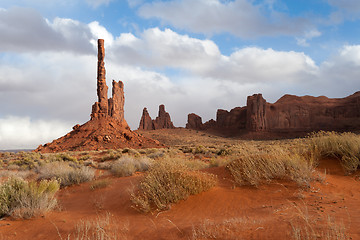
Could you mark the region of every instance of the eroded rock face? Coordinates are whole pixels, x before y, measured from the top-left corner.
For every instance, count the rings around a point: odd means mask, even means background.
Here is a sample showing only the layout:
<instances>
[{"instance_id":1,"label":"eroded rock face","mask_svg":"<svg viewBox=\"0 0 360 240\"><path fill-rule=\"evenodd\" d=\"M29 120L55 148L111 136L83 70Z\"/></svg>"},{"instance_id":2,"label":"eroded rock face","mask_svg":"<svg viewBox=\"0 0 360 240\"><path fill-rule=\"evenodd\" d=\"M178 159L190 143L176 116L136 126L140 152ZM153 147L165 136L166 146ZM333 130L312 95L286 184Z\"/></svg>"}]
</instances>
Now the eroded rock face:
<instances>
[{"instance_id":1,"label":"eroded rock face","mask_svg":"<svg viewBox=\"0 0 360 240\"><path fill-rule=\"evenodd\" d=\"M97 87L98 103L94 103L98 106L94 109L98 111L97 112L93 112L92 116L97 117L103 117L107 115L108 113L108 95L107 97L108 88L106 82L106 76L105 78L106 73L104 59L105 56L104 41L103 39L98 39L98 55L97 76Z\"/></svg>"},{"instance_id":2,"label":"eroded rock face","mask_svg":"<svg viewBox=\"0 0 360 240\"><path fill-rule=\"evenodd\" d=\"M188 118L186 126L187 129L201 130L205 129L204 128L202 121L202 118L199 116L193 113L189 114L188 113Z\"/></svg>"},{"instance_id":3,"label":"eroded rock face","mask_svg":"<svg viewBox=\"0 0 360 240\"><path fill-rule=\"evenodd\" d=\"M114 149L128 147L132 148L155 147L160 147L164 146L157 141L144 137L136 132L131 131L124 117L124 84L120 81L112 81L112 97L107 100L107 92L108 88L106 84L104 58L105 54L104 47L104 40L98 39L98 61L97 88L98 102L95 102L92 107L91 119L83 125L78 124L73 127L73 131L60 138L42 146L40 145L35 151L42 152L77 151L107 149Z\"/></svg>"},{"instance_id":4,"label":"eroded rock face","mask_svg":"<svg viewBox=\"0 0 360 240\"><path fill-rule=\"evenodd\" d=\"M246 128L251 131L265 131L267 128L266 107L266 101L262 96L262 94L255 94L251 96L248 96L247 101L246 124Z\"/></svg>"},{"instance_id":5,"label":"eroded rock face","mask_svg":"<svg viewBox=\"0 0 360 240\"><path fill-rule=\"evenodd\" d=\"M152 124L151 125L149 119L151 119L151 118L146 108L144 108L142 117L141 118L138 130L147 130L166 129L171 129L175 128L171 120L170 114L169 113L165 111L165 107L164 105L160 105L158 115L155 120L151 120Z\"/></svg>"},{"instance_id":6,"label":"eroded rock face","mask_svg":"<svg viewBox=\"0 0 360 240\"><path fill-rule=\"evenodd\" d=\"M147 110L147 108L144 108L143 111L138 130L154 130L153 122Z\"/></svg>"},{"instance_id":7,"label":"eroded rock face","mask_svg":"<svg viewBox=\"0 0 360 240\"><path fill-rule=\"evenodd\" d=\"M301 97L290 95L285 95L273 104L267 104L267 124L269 129L273 131L309 131L326 130L345 131L360 130L360 92L357 92L352 95L345 98L332 99L324 96L318 97L307 96Z\"/></svg>"},{"instance_id":8,"label":"eroded rock face","mask_svg":"<svg viewBox=\"0 0 360 240\"><path fill-rule=\"evenodd\" d=\"M285 95L273 104L267 103L261 94L255 94L247 98L247 106L242 108L238 107L228 111L220 109L217 112L217 116L216 121L211 120L201 125L202 129L206 130L211 129L221 132L244 133L244 130L251 132L261 132L286 133L303 132L303 133L321 130L348 131L360 130L360 92L357 92L352 95L344 98L334 99L328 98L323 96L319 97L306 96L300 97L292 95ZM189 127L193 126L192 122Z\"/></svg>"},{"instance_id":9,"label":"eroded rock face","mask_svg":"<svg viewBox=\"0 0 360 240\"><path fill-rule=\"evenodd\" d=\"M154 126L154 129L171 129L175 128L171 120L170 114L169 113L165 111L165 107L164 105L160 105L159 107L158 116L153 122Z\"/></svg>"}]
</instances>

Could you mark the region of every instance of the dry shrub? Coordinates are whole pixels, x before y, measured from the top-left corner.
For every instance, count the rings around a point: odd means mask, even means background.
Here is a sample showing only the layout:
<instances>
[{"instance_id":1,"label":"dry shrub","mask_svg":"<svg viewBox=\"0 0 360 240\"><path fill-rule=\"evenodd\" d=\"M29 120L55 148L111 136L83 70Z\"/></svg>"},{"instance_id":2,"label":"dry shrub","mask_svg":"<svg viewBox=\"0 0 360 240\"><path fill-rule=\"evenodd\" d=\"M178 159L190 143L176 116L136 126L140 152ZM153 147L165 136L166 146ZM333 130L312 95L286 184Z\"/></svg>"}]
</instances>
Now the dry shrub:
<instances>
[{"instance_id":1,"label":"dry shrub","mask_svg":"<svg viewBox=\"0 0 360 240\"><path fill-rule=\"evenodd\" d=\"M191 239L196 240L216 239L231 240L240 239L244 239L244 236L242 236L246 231L259 225L260 223L254 220L249 220L247 216L247 218L235 218L227 219L217 222L213 220L207 219L198 225L192 227L192 234Z\"/></svg>"},{"instance_id":2,"label":"dry shrub","mask_svg":"<svg viewBox=\"0 0 360 240\"><path fill-rule=\"evenodd\" d=\"M90 185L90 189L93 190L104 188L105 188L109 185L111 184L111 180L107 179L99 179L101 180L97 180L91 183Z\"/></svg>"},{"instance_id":3,"label":"dry shrub","mask_svg":"<svg viewBox=\"0 0 360 240\"><path fill-rule=\"evenodd\" d=\"M54 195L58 191L59 187L59 183L55 180L43 180L39 182L32 181L28 181L18 178L11 178L7 180L7 181L0 185L0 216L9 215L16 217L23 218L29 218L35 215L37 215L52 209L57 205L57 201Z\"/></svg>"},{"instance_id":4,"label":"dry shrub","mask_svg":"<svg viewBox=\"0 0 360 240\"><path fill-rule=\"evenodd\" d=\"M90 181L94 178L95 172L93 168L83 166L79 166L75 164L70 165L69 163L60 161L62 162L56 162L48 163L43 165L38 168L39 179L50 179L54 178L58 179L62 187L80 183Z\"/></svg>"},{"instance_id":5,"label":"dry shrub","mask_svg":"<svg viewBox=\"0 0 360 240\"><path fill-rule=\"evenodd\" d=\"M333 218L328 215L317 217L310 215L306 206L301 207L294 204L295 212L296 215L290 222L292 230L292 238L295 240L315 240L319 239L330 240L348 240L350 239L347 233L347 229L342 221L337 221Z\"/></svg>"},{"instance_id":6,"label":"dry shrub","mask_svg":"<svg viewBox=\"0 0 360 240\"><path fill-rule=\"evenodd\" d=\"M236 183L240 185L250 185L257 186L262 183L270 181L273 179L286 179L294 181L300 186L309 188L314 168L311 163L305 160L305 158L300 155L281 148L274 145L272 148L265 151L254 150L251 154L243 155L231 162L226 166L230 171L231 174L234 178Z\"/></svg>"},{"instance_id":7,"label":"dry shrub","mask_svg":"<svg viewBox=\"0 0 360 240\"><path fill-rule=\"evenodd\" d=\"M152 163L153 162L150 158L144 157L136 158L128 156L123 156L118 160L113 163L110 168L111 173L116 176L121 177L134 175L132 174L137 171L142 172L147 171L149 167Z\"/></svg>"},{"instance_id":8,"label":"dry shrub","mask_svg":"<svg viewBox=\"0 0 360 240\"><path fill-rule=\"evenodd\" d=\"M106 215L98 216L96 220L90 221L92 220L81 221L76 225L76 229L73 237L70 235L65 239L69 240L71 239L78 240L120 240L127 239L129 228L129 224L125 223L121 224L121 228L118 227L119 223L114 221L113 216L109 213L104 214ZM62 239L61 235L58 236Z\"/></svg>"},{"instance_id":9,"label":"dry shrub","mask_svg":"<svg viewBox=\"0 0 360 240\"><path fill-rule=\"evenodd\" d=\"M189 195L197 194L207 190L216 185L217 180L214 175L197 171L190 171L185 165L175 161L163 160L152 165L149 170L139 184L139 189L137 193L132 194L132 198L133 206L137 209L144 212L148 212L154 209L163 210L168 208L171 203L175 203L180 200L187 199Z\"/></svg>"},{"instance_id":10,"label":"dry shrub","mask_svg":"<svg viewBox=\"0 0 360 240\"><path fill-rule=\"evenodd\" d=\"M311 134L308 139L309 141L310 155L314 162L318 162L321 158L330 157L339 159L342 166L347 173L351 173L357 170L360 164L360 136L356 134L352 133L343 133L329 132L319 131L321 132Z\"/></svg>"}]
</instances>

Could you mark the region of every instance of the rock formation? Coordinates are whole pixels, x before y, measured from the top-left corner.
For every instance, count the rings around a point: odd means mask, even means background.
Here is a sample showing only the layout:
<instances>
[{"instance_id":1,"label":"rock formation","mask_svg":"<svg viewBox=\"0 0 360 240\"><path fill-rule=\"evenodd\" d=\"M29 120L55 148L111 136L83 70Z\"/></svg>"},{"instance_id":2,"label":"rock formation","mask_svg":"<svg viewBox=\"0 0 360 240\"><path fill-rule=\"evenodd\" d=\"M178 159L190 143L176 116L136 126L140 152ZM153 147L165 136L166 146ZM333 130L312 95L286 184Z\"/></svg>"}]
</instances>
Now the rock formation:
<instances>
[{"instance_id":1,"label":"rock formation","mask_svg":"<svg viewBox=\"0 0 360 240\"><path fill-rule=\"evenodd\" d=\"M143 112L140 122L139 127L138 129L145 130L153 130L154 128L153 121L150 116L147 110L147 108L145 108L144 107Z\"/></svg>"},{"instance_id":2,"label":"rock formation","mask_svg":"<svg viewBox=\"0 0 360 240\"><path fill-rule=\"evenodd\" d=\"M201 117L193 113L189 114L188 113L188 118L186 126L187 130L188 129L203 130L204 128Z\"/></svg>"},{"instance_id":3,"label":"rock formation","mask_svg":"<svg viewBox=\"0 0 360 240\"><path fill-rule=\"evenodd\" d=\"M98 57L97 80L97 89L98 101L92 105L91 119L83 125L78 124L74 126L72 131L64 136L49 143L44 145L40 145L35 151L42 152L76 151L123 148L126 147L134 148L153 147L159 147L163 146L157 141L144 137L136 132L131 131L124 117L124 84L120 81L117 82L113 80L112 85L112 97L108 99L107 94L108 88L106 84L104 59L105 55L104 44L104 40L98 39Z\"/></svg>"},{"instance_id":4,"label":"rock formation","mask_svg":"<svg viewBox=\"0 0 360 240\"><path fill-rule=\"evenodd\" d=\"M169 113L165 111L165 106L160 104L159 108L158 115L155 120L151 120L151 118L146 108L144 108L142 116L140 122L138 130L147 130L166 129L171 129L175 128L171 120L170 114Z\"/></svg>"},{"instance_id":5,"label":"rock formation","mask_svg":"<svg viewBox=\"0 0 360 240\"><path fill-rule=\"evenodd\" d=\"M251 96L248 96L246 110L247 108L246 115L246 128L251 131L262 131L266 130L267 125L266 120L266 101L262 96L262 94L255 94Z\"/></svg>"},{"instance_id":6,"label":"rock formation","mask_svg":"<svg viewBox=\"0 0 360 240\"><path fill-rule=\"evenodd\" d=\"M357 92L352 95L344 98L333 99L322 96L318 97L306 96L300 97L292 95L285 95L276 102L272 104L267 102L262 96L262 94L255 94L247 98L247 106L234 108L230 112L225 110L219 109L217 112L216 120L211 120L203 124L199 123L195 126L193 117L188 118L187 128L208 130L211 129L221 132L232 131L234 134L246 131L251 132L281 133L300 132L308 132L322 130L349 131L360 130L360 92Z\"/></svg>"}]
</instances>

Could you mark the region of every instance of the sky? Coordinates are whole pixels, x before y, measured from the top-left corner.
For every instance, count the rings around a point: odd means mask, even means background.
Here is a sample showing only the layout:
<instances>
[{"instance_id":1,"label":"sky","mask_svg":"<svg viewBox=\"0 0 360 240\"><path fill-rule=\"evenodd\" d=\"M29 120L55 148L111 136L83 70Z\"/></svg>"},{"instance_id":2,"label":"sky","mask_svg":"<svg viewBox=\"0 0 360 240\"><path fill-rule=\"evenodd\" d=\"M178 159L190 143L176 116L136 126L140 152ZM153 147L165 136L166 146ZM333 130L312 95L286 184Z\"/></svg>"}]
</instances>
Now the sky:
<instances>
[{"instance_id":1,"label":"sky","mask_svg":"<svg viewBox=\"0 0 360 240\"><path fill-rule=\"evenodd\" d=\"M105 62L107 83L110 88L112 79L123 81L125 86L125 118L132 129L137 129L143 108L147 107L151 117L156 118L159 104L164 104L176 127L184 127L189 113L197 113L205 121L216 117L216 109L229 109L246 105L247 96L260 92L268 102L274 102L284 94L324 96L335 98L342 98L360 90L360 0L160 0L156 1L140 0L0 0L0 149L31 149L65 135L75 124L82 124L90 119L91 107L96 100L97 38L105 39Z\"/></svg>"}]
</instances>

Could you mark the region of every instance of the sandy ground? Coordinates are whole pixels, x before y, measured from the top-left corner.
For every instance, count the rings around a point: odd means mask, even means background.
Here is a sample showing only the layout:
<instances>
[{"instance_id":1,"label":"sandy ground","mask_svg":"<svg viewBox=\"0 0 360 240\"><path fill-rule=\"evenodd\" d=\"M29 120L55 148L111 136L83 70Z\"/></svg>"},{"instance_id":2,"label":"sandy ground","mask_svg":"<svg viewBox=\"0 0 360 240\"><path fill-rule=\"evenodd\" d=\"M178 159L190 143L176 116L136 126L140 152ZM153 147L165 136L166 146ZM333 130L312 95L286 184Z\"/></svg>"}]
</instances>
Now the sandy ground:
<instances>
[{"instance_id":1,"label":"sandy ground","mask_svg":"<svg viewBox=\"0 0 360 240\"><path fill-rule=\"evenodd\" d=\"M217 239L291 239L293 235L291 224L299 227L310 225L314 229L332 227L333 223L344 224L346 232L351 239L360 239L360 183L360 171L350 176L344 176L340 166L336 161L328 159L321 162L317 170L322 173L326 172L325 180L321 182L314 182L308 191L302 191L293 183L278 181L257 188L251 187L235 187L228 172L222 167L212 168L205 170L218 176L219 183L213 189L195 196L191 196L186 200L173 205L167 211L150 214L139 213L131 207L130 196L131 191L135 189L141 174L130 177L117 178L109 177L111 184L105 188L101 189L91 190L88 183L62 189L58 194L60 209L29 220L20 220L8 218L0 220L0 239L66 239L71 234L70 239L75 239L76 225L82 221L93 220L109 212L112 222L111 228L116 231L120 239L193 239L193 229L204 229L217 235ZM331 219L331 223L326 219Z\"/></svg>"}]
</instances>

